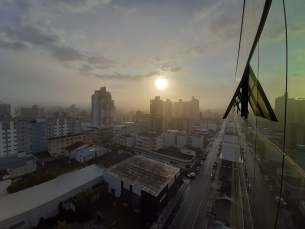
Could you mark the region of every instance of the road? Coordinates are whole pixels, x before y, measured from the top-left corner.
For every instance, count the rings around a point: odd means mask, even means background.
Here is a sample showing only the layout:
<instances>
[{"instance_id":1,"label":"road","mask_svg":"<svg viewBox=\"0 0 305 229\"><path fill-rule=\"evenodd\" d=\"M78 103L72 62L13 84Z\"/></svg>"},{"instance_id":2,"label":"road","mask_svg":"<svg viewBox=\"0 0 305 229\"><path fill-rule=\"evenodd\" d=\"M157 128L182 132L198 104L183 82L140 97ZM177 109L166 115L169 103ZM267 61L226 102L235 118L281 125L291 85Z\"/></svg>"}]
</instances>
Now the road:
<instances>
[{"instance_id":1,"label":"road","mask_svg":"<svg viewBox=\"0 0 305 229\"><path fill-rule=\"evenodd\" d=\"M196 178L192 179L190 183L190 187L189 192L181 206L179 211L170 227L170 228L175 229L188 229L193 228L195 223L198 218L198 214L204 207L207 201L209 193L211 190L211 183L210 179L211 169L215 160L217 159L218 148L221 138L219 133L216 138L214 137L215 141L213 143L212 147L210 147L210 152L207 157L207 159L201 167L200 171L196 174ZM220 130L223 131L223 128Z\"/></svg>"},{"instance_id":2,"label":"road","mask_svg":"<svg viewBox=\"0 0 305 229\"><path fill-rule=\"evenodd\" d=\"M249 192L249 199L251 208L253 223L253 227L258 229L269 228L275 228L275 221L278 209L280 207L279 203L275 201L275 196L279 196L280 194L278 189L276 189L274 183L272 183L275 190L270 192L269 187L270 181L266 181L263 174L260 171L257 161L253 159L253 156L256 156L255 149L247 144L247 139L245 133L241 133L241 128L237 122L236 124L239 134L241 134L241 143L245 148L245 153L246 159L245 168L247 169L250 183L251 183L253 190ZM279 223L277 224L277 228L288 228L280 210L279 219ZM253 152L250 151L253 150Z\"/></svg>"}]
</instances>

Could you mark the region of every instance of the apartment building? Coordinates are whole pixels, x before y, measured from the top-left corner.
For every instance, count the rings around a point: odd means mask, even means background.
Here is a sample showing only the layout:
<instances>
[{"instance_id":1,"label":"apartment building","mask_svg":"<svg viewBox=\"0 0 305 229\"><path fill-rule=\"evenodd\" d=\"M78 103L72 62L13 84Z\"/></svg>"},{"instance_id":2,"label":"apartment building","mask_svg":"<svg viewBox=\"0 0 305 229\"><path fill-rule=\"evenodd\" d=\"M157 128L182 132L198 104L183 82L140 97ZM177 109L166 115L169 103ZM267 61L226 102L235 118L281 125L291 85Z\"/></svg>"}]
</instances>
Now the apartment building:
<instances>
[{"instance_id":1,"label":"apartment building","mask_svg":"<svg viewBox=\"0 0 305 229\"><path fill-rule=\"evenodd\" d=\"M0 157L17 154L18 150L17 149L17 132L14 121L12 119L8 117L6 118L2 117L0 120Z\"/></svg>"},{"instance_id":2,"label":"apartment building","mask_svg":"<svg viewBox=\"0 0 305 229\"><path fill-rule=\"evenodd\" d=\"M190 134L188 134L184 131L172 130L168 130L164 135L164 148L167 148L171 146L181 149L185 147L186 146L203 149L204 144L204 136L200 135Z\"/></svg>"},{"instance_id":3,"label":"apartment building","mask_svg":"<svg viewBox=\"0 0 305 229\"><path fill-rule=\"evenodd\" d=\"M35 105L30 108L21 108L20 112L20 116L21 118L30 119L39 119L44 118L44 110L43 108L39 108L39 106Z\"/></svg>"},{"instance_id":4,"label":"apartment building","mask_svg":"<svg viewBox=\"0 0 305 229\"><path fill-rule=\"evenodd\" d=\"M128 148L133 149L136 145L136 135L134 134L126 134L121 136L120 135L120 140L119 144Z\"/></svg>"},{"instance_id":5,"label":"apartment building","mask_svg":"<svg viewBox=\"0 0 305 229\"><path fill-rule=\"evenodd\" d=\"M136 135L136 146L141 148L149 150L156 151L162 148L163 148L164 141L163 134L157 133L153 133L147 132L149 133L140 133Z\"/></svg>"},{"instance_id":6,"label":"apartment building","mask_svg":"<svg viewBox=\"0 0 305 229\"><path fill-rule=\"evenodd\" d=\"M64 136L49 138L48 141L48 152L50 153L51 157L66 156L66 153L65 148L77 142L91 142L91 135L87 134L80 133L78 134L73 134Z\"/></svg>"},{"instance_id":7,"label":"apartment building","mask_svg":"<svg viewBox=\"0 0 305 229\"><path fill-rule=\"evenodd\" d=\"M112 100L112 97L110 92L106 91L106 87L101 87L100 90L96 90L94 94L92 96L92 124L93 126L98 128L109 127L113 125L114 117L114 100Z\"/></svg>"}]
</instances>

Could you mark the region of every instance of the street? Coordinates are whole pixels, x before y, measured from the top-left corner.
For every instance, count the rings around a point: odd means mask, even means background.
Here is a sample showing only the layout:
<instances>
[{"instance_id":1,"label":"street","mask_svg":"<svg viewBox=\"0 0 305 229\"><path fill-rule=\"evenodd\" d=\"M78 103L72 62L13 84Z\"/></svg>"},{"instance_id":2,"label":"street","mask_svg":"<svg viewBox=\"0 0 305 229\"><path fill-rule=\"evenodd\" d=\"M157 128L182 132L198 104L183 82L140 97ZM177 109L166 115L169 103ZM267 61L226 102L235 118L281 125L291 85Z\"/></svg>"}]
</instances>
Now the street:
<instances>
[{"instance_id":1,"label":"street","mask_svg":"<svg viewBox=\"0 0 305 229\"><path fill-rule=\"evenodd\" d=\"M212 183L210 179L211 170L213 166L213 164L217 159L218 147L220 143L221 139L221 134L218 134L223 131L223 125L222 128L219 132L214 139L213 144L210 148L210 152L207 156L207 159L201 167L200 171L197 173L195 178L190 181L190 188L188 193L178 212L175 217L173 222L170 227L174 229L186 229L195 228L195 225L201 225L202 221L206 219L205 215L203 215L209 195L212 191L211 186Z\"/></svg>"}]
</instances>

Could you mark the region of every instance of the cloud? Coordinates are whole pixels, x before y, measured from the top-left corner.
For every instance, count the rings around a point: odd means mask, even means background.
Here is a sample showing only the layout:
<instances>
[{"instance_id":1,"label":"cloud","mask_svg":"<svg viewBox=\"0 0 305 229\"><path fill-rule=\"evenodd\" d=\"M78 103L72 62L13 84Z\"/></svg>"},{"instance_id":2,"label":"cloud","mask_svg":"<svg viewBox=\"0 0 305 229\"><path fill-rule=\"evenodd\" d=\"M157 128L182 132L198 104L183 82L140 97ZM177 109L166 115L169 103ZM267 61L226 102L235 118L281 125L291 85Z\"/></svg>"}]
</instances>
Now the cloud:
<instances>
[{"instance_id":1,"label":"cloud","mask_svg":"<svg viewBox=\"0 0 305 229\"><path fill-rule=\"evenodd\" d=\"M5 40L3 35L0 34L0 48L9 49L16 50L14 51L19 51L24 50L28 48L28 45L26 43L18 41L14 42L9 42Z\"/></svg>"},{"instance_id":2,"label":"cloud","mask_svg":"<svg viewBox=\"0 0 305 229\"><path fill-rule=\"evenodd\" d=\"M60 38L58 35L54 34L49 35L44 33L43 31L30 25L17 25L16 27L8 26L0 26L0 32L4 33L6 37L17 41L21 41L30 43L34 45L41 45L43 46L52 45L60 42Z\"/></svg>"},{"instance_id":3,"label":"cloud","mask_svg":"<svg viewBox=\"0 0 305 229\"><path fill-rule=\"evenodd\" d=\"M150 73L143 75L126 75L118 73L112 74L91 74L93 75L100 79L113 80L133 81L143 81L141 80L149 78L151 77L161 75L157 72L150 72Z\"/></svg>"},{"instance_id":4,"label":"cloud","mask_svg":"<svg viewBox=\"0 0 305 229\"><path fill-rule=\"evenodd\" d=\"M200 56L204 55L204 53L203 48L197 47L190 47L192 48L188 48L186 51L178 53L182 56Z\"/></svg>"},{"instance_id":5,"label":"cloud","mask_svg":"<svg viewBox=\"0 0 305 229\"><path fill-rule=\"evenodd\" d=\"M304 23L302 24L298 22L296 22L289 24L287 28L288 36L299 34L305 32L305 27ZM281 40L285 38L285 30L284 26L279 26L281 27L277 27L269 37L269 39L273 41L277 41ZM272 26L274 26L273 24Z\"/></svg>"},{"instance_id":6,"label":"cloud","mask_svg":"<svg viewBox=\"0 0 305 229\"><path fill-rule=\"evenodd\" d=\"M182 68L177 67L175 68L169 65L163 65L161 68L162 71L177 72L181 70Z\"/></svg>"},{"instance_id":7,"label":"cloud","mask_svg":"<svg viewBox=\"0 0 305 229\"><path fill-rule=\"evenodd\" d=\"M54 57L61 61L81 61L86 59L86 56L77 50L70 47L61 47L53 46L55 47L51 47L53 57Z\"/></svg>"}]
</instances>

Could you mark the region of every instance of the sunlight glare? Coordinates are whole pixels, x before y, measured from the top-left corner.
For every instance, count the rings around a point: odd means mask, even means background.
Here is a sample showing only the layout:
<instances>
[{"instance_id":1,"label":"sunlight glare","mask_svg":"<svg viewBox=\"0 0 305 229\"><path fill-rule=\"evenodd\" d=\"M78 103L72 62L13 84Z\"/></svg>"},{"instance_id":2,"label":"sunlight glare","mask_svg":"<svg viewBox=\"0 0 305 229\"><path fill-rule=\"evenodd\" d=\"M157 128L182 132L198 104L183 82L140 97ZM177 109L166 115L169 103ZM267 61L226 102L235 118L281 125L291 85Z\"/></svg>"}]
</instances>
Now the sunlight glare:
<instances>
[{"instance_id":1,"label":"sunlight glare","mask_svg":"<svg viewBox=\"0 0 305 229\"><path fill-rule=\"evenodd\" d=\"M165 79L161 78L159 78L158 80L157 78L156 85L159 89L162 89L166 87L167 83Z\"/></svg>"}]
</instances>

